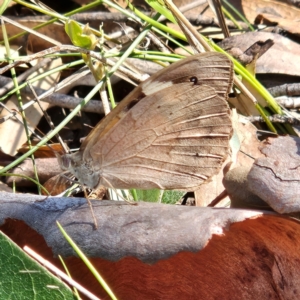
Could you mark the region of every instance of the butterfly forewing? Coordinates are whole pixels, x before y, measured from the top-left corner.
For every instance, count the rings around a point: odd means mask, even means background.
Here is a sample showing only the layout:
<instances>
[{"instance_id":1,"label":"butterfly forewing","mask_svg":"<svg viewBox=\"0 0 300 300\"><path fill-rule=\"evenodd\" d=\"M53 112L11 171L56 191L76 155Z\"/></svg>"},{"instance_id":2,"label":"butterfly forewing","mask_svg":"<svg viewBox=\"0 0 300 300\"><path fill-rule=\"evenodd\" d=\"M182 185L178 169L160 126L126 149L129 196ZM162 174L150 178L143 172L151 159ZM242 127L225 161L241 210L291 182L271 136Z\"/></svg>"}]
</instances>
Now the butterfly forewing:
<instances>
[{"instance_id":1,"label":"butterfly forewing","mask_svg":"<svg viewBox=\"0 0 300 300\"><path fill-rule=\"evenodd\" d=\"M231 63L226 56L216 53L205 53L182 60L159 72L143 83L134 91L91 132L78 153L72 156L72 166L70 170L84 183L92 187L101 184L109 187L120 188L133 188L148 189L152 188L169 189L194 189L213 175L217 173L229 152L229 141L232 131L230 112L226 101L228 93L231 87L233 72Z\"/></svg>"}]
</instances>

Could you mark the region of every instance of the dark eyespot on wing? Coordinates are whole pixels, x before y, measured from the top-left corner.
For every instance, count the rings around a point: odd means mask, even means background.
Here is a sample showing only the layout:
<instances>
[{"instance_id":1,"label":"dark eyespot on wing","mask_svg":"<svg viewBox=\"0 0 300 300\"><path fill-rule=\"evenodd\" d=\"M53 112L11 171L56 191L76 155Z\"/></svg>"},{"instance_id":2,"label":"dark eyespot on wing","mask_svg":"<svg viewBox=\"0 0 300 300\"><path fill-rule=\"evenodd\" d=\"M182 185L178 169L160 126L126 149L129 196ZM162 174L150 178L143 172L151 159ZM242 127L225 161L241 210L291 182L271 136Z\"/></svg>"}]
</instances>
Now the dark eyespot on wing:
<instances>
[{"instance_id":1,"label":"dark eyespot on wing","mask_svg":"<svg viewBox=\"0 0 300 300\"><path fill-rule=\"evenodd\" d=\"M192 76L191 78L190 76L190 82L194 83L195 86L198 82L198 78L196 76Z\"/></svg>"}]
</instances>

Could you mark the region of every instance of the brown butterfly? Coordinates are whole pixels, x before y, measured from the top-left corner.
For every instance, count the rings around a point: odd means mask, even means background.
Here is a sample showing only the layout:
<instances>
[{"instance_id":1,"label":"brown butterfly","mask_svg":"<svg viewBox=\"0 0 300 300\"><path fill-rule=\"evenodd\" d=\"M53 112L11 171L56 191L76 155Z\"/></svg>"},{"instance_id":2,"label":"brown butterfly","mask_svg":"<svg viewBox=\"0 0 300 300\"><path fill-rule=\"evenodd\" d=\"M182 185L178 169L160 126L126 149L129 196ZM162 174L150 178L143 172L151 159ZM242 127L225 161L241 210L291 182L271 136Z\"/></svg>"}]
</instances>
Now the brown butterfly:
<instances>
[{"instance_id":1,"label":"brown butterfly","mask_svg":"<svg viewBox=\"0 0 300 300\"><path fill-rule=\"evenodd\" d=\"M229 153L229 143L232 133L232 125L229 108L227 104L227 95L231 88L233 79L233 69L231 61L223 54L212 52L195 55L179 61L160 71L141 84L128 95L123 101L94 128L84 141L77 153L62 155L60 164L63 169L68 170L76 176L81 183L89 187L94 188L100 185L123 189L135 188L142 189L168 189L193 190L220 170L222 164Z\"/></svg>"}]
</instances>

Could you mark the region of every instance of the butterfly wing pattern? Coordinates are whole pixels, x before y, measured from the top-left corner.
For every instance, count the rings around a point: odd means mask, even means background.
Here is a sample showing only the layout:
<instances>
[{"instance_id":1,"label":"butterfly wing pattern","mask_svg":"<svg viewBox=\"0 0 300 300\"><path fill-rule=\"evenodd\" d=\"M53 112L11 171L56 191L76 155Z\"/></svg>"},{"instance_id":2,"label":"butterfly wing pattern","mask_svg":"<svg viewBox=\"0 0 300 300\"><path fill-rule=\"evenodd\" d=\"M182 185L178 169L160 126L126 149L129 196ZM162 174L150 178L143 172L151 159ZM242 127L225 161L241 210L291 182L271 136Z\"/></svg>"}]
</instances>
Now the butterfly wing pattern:
<instances>
[{"instance_id":1,"label":"butterfly wing pattern","mask_svg":"<svg viewBox=\"0 0 300 300\"><path fill-rule=\"evenodd\" d=\"M86 139L77 153L65 156L65 169L69 169L82 183L92 188L101 185L110 187L127 189L131 188L148 189L155 188L164 189L193 190L218 172L229 153L229 143L232 133L232 125L229 108L227 102L227 96L232 86L233 70L232 63L225 55L213 52L193 56L175 63L151 77L126 97L116 109L99 123Z\"/></svg>"}]
</instances>

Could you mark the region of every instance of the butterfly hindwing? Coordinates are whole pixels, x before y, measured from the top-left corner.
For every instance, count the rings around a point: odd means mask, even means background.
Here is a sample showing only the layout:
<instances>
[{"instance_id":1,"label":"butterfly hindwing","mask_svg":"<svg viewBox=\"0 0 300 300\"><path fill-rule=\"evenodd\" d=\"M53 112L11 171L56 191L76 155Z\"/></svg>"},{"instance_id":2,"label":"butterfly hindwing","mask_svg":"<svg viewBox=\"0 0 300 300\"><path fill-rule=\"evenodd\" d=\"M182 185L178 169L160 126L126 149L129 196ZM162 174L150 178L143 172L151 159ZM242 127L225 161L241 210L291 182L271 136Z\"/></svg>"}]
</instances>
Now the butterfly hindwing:
<instances>
[{"instance_id":1,"label":"butterfly hindwing","mask_svg":"<svg viewBox=\"0 0 300 300\"><path fill-rule=\"evenodd\" d=\"M228 107L225 101L217 95L213 88L206 86L200 87L185 83L170 87L149 96L133 107L127 115L91 149L93 161L102 161L102 170L103 184L107 182L120 188L145 188L178 189L192 188L198 186L214 174L215 170L219 168L228 152L228 145L231 134L231 124Z\"/></svg>"}]
</instances>

